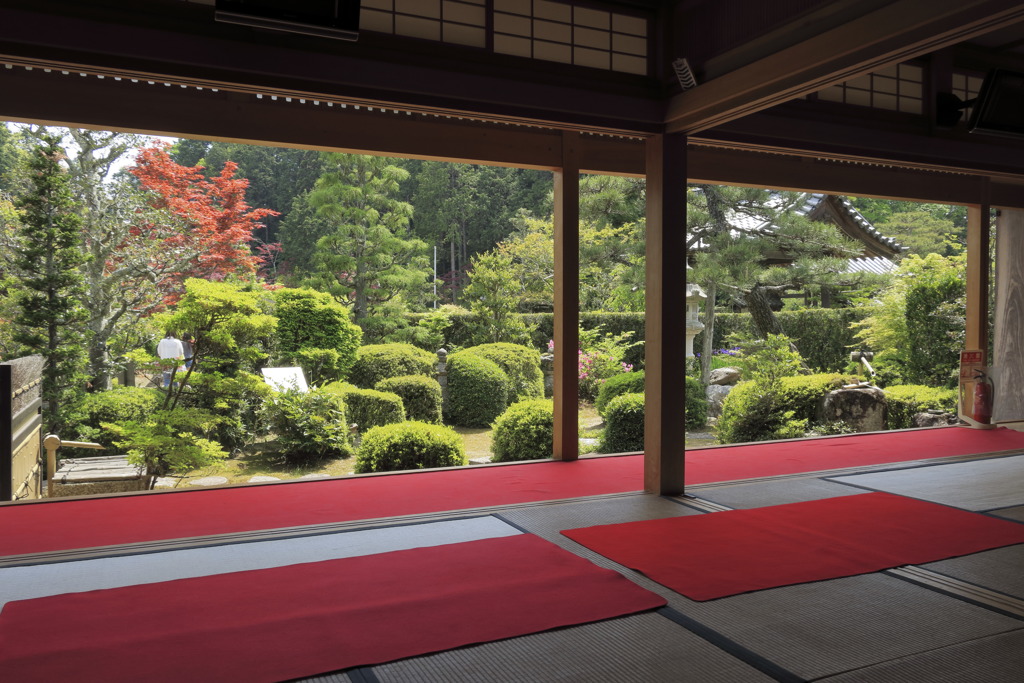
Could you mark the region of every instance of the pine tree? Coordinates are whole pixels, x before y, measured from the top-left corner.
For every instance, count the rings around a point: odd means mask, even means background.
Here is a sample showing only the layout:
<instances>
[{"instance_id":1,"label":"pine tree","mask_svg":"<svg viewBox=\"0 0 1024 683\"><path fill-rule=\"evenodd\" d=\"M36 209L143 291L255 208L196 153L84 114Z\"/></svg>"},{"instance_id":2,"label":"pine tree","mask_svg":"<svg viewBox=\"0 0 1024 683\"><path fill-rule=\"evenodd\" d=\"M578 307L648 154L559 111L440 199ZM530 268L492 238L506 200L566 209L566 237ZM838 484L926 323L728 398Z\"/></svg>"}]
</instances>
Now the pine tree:
<instances>
[{"instance_id":1,"label":"pine tree","mask_svg":"<svg viewBox=\"0 0 1024 683\"><path fill-rule=\"evenodd\" d=\"M330 153L325 156L329 169L318 181L309 199L320 215L332 222L332 232L318 240L313 259L313 273L304 284L331 293L338 301L352 308L354 321L366 330L375 323L374 316L381 308L423 295L430 282L430 268L424 243L409 234L410 205L395 198L400 182L408 175L404 170L392 165L386 158L346 154Z\"/></svg>"},{"instance_id":2,"label":"pine tree","mask_svg":"<svg viewBox=\"0 0 1024 683\"><path fill-rule=\"evenodd\" d=\"M61 165L64 155L59 138L48 134L41 136L40 143L32 152L28 163L30 190L16 203L22 214L13 245L14 285L20 290L19 299L20 309L14 323L19 326L17 340L36 353L43 355L46 361L43 373L44 428L57 434L64 425L66 417L84 390L84 324L87 316L79 301L83 291L83 279L79 268L86 261L81 238L81 221L76 211L69 175Z\"/></svg>"}]
</instances>

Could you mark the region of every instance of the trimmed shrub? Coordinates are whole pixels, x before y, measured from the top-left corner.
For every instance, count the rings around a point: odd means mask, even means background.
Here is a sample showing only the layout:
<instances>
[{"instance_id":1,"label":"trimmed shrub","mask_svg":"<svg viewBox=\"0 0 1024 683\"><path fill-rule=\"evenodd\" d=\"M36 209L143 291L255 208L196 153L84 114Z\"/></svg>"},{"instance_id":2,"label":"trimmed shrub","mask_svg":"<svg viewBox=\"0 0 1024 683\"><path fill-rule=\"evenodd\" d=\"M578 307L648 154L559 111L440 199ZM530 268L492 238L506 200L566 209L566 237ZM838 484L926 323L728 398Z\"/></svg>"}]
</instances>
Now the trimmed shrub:
<instances>
[{"instance_id":1,"label":"trimmed shrub","mask_svg":"<svg viewBox=\"0 0 1024 683\"><path fill-rule=\"evenodd\" d=\"M645 389L645 372L641 370L615 375L602 384L595 402L595 407L599 414L603 416L606 406L617 396L627 393L643 393Z\"/></svg>"},{"instance_id":2,"label":"trimmed shrub","mask_svg":"<svg viewBox=\"0 0 1024 683\"><path fill-rule=\"evenodd\" d=\"M465 427L487 427L507 408L510 389L510 381L504 371L495 363L483 357L463 350L448 357L447 371L449 396L448 403L448 417L451 423Z\"/></svg>"},{"instance_id":3,"label":"trimmed shrub","mask_svg":"<svg viewBox=\"0 0 1024 683\"><path fill-rule=\"evenodd\" d=\"M355 466L355 473L383 472L440 467L460 466L467 464L463 443L459 434L447 427L416 422L404 422L400 424L374 427L364 435L358 451Z\"/></svg>"},{"instance_id":4,"label":"trimmed shrub","mask_svg":"<svg viewBox=\"0 0 1024 683\"><path fill-rule=\"evenodd\" d=\"M352 456L353 451L349 443L349 425L347 421L343 394L316 390L308 392L291 391L276 393L266 403L268 421L277 438L278 445L289 462L300 464L313 463L329 458L340 458Z\"/></svg>"},{"instance_id":5,"label":"trimmed shrub","mask_svg":"<svg viewBox=\"0 0 1024 683\"><path fill-rule=\"evenodd\" d=\"M493 462L502 462L550 458L552 454L553 436L553 401L542 399L533 399L513 404L495 420L492 438Z\"/></svg>"},{"instance_id":6,"label":"trimmed shrub","mask_svg":"<svg viewBox=\"0 0 1024 683\"><path fill-rule=\"evenodd\" d=\"M317 384L345 378L355 362L357 350L362 340L362 329L351 321L348 309L335 301L330 295L310 289L283 288L272 292L276 307L274 315L277 319L276 333L280 355L285 362L296 362L306 370L312 383ZM317 350L322 353L309 355Z\"/></svg>"},{"instance_id":7,"label":"trimmed shrub","mask_svg":"<svg viewBox=\"0 0 1024 683\"><path fill-rule=\"evenodd\" d=\"M912 427L912 419L913 415L930 409L946 411L955 414L957 410L957 390L953 389L934 388L920 385L899 385L890 387L884 388L887 410L887 428L892 429L903 429Z\"/></svg>"},{"instance_id":8,"label":"trimmed shrub","mask_svg":"<svg viewBox=\"0 0 1024 683\"><path fill-rule=\"evenodd\" d=\"M608 453L643 451L644 447L644 429L645 425L644 412L645 396L640 393L626 393L615 398L606 406L605 422L606 426L601 439L601 452Z\"/></svg>"},{"instance_id":9,"label":"trimmed shrub","mask_svg":"<svg viewBox=\"0 0 1024 683\"><path fill-rule=\"evenodd\" d=\"M434 374L434 365L437 360L436 355L412 345L403 343L362 346L358 349L356 360L349 377L349 381L361 388L372 388L380 381L387 378L414 375L425 375L430 376Z\"/></svg>"},{"instance_id":10,"label":"trimmed shrub","mask_svg":"<svg viewBox=\"0 0 1024 683\"><path fill-rule=\"evenodd\" d=\"M531 398L544 397L544 384L543 375L540 365L540 352L521 345L507 343L490 343L472 347L464 351L486 358L495 363L506 373L510 381L509 404Z\"/></svg>"},{"instance_id":11,"label":"trimmed shrub","mask_svg":"<svg viewBox=\"0 0 1024 683\"><path fill-rule=\"evenodd\" d=\"M407 420L436 424L441 424L442 400L442 389L435 378L419 375L409 375L381 380L375 387L376 391L390 392L401 397L404 407Z\"/></svg>"},{"instance_id":12,"label":"trimmed shrub","mask_svg":"<svg viewBox=\"0 0 1024 683\"><path fill-rule=\"evenodd\" d=\"M99 443L109 449L114 447L114 435L102 427L102 423L141 421L159 408L164 399L163 393L157 390L138 387L119 387L108 391L86 394L76 417L80 425L77 432L77 440Z\"/></svg>"},{"instance_id":13,"label":"trimmed shrub","mask_svg":"<svg viewBox=\"0 0 1024 683\"><path fill-rule=\"evenodd\" d=\"M346 414L349 421L356 424L360 432L364 433L372 427L403 422L405 418L405 410L401 397L393 393L355 387L346 383L336 382L324 387L323 391L339 394L343 397L346 409Z\"/></svg>"},{"instance_id":14,"label":"trimmed shrub","mask_svg":"<svg viewBox=\"0 0 1024 683\"><path fill-rule=\"evenodd\" d=\"M707 423L708 404L704 385L698 380L691 377L685 377L685 425L687 429L699 429L705 427Z\"/></svg>"},{"instance_id":15,"label":"trimmed shrub","mask_svg":"<svg viewBox=\"0 0 1024 683\"><path fill-rule=\"evenodd\" d=\"M822 424L821 409L824 398L829 392L855 380L852 376L834 374L784 376L774 383L748 381L737 384L725 399L722 415L717 426L717 435L720 443L734 443L802 437L808 428Z\"/></svg>"}]
</instances>

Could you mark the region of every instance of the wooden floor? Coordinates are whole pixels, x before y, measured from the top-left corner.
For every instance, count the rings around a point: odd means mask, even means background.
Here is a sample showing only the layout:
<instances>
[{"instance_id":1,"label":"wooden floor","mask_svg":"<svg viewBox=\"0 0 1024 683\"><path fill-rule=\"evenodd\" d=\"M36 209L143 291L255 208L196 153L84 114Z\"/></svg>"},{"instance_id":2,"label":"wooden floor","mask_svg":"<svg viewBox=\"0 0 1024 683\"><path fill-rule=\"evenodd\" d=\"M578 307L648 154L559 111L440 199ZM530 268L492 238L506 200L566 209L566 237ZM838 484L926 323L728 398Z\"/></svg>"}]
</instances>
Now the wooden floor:
<instances>
[{"instance_id":1,"label":"wooden floor","mask_svg":"<svg viewBox=\"0 0 1024 683\"><path fill-rule=\"evenodd\" d=\"M1024 544L921 566L762 591L705 602L694 602L566 539L558 532L569 528L796 502L863 492L864 488L837 480L836 473L819 473L742 483L696 486L683 498L665 498L628 494L566 502L494 508L498 517L624 575L669 600L664 610L306 679L311 682L531 681L682 681L707 682L778 681L893 682L975 681L987 683L1019 682L1024 665ZM973 479L961 469L948 469L948 485L958 490L956 505L1024 523L1024 477L1003 487L1022 492L1019 503L992 509L977 506L987 495L983 478ZM871 469L874 484L889 473L904 486L916 478L933 488L947 465L913 463L912 469L894 465ZM1014 464L1009 458L967 458L962 464L1003 471Z\"/></svg>"}]
</instances>

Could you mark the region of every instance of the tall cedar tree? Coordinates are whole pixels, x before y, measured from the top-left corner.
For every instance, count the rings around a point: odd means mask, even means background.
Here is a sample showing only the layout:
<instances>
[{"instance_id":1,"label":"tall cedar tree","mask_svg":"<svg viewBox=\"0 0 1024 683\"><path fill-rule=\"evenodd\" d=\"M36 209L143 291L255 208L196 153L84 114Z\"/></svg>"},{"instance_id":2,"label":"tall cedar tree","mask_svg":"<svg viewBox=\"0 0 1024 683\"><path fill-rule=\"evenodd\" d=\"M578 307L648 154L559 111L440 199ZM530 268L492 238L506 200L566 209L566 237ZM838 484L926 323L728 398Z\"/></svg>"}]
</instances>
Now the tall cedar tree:
<instances>
[{"instance_id":1,"label":"tall cedar tree","mask_svg":"<svg viewBox=\"0 0 1024 683\"><path fill-rule=\"evenodd\" d=\"M23 292L19 298L20 310L14 322L20 327L15 338L34 352L43 355L46 361L43 373L42 393L46 406L43 413L44 428L58 434L84 388L85 312L79 302L83 289L83 279L79 269L86 260L81 241L81 223L73 197L69 175L61 164L65 156L58 137L44 134L28 160L30 191L16 202L22 214L13 249L14 282Z\"/></svg>"},{"instance_id":2,"label":"tall cedar tree","mask_svg":"<svg viewBox=\"0 0 1024 683\"><path fill-rule=\"evenodd\" d=\"M130 170L143 187L153 193L153 207L167 211L186 222L190 229L163 237L163 248L197 252L197 256L190 264L173 273L163 276L159 284L167 303L173 303L182 295L185 279L195 278L219 281L234 276L244 280L254 279L261 259L249 248L254 232L262 227L261 219L278 214L270 209L250 207L244 198L249 181L234 176L238 164L226 161L220 173L208 179L204 176L202 167L185 167L174 162L168 152L168 144L143 149L138 152L136 166ZM149 232L154 226L146 224L138 227L141 233Z\"/></svg>"},{"instance_id":3,"label":"tall cedar tree","mask_svg":"<svg viewBox=\"0 0 1024 683\"><path fill-rule=\"evenodd\" d=\"M331 232L318 240L313 259L313 275L303 284L329 293L352 310L354 321L366 330L372 325L374 313L383 307L422 296L430 282L430 268L425 244L409 234L409 223L413 207L395 198L401 181L407 177L407 171L392 165L387 158L359 155L330 153L325 155L329 170L318 181L309 198L310 205L331 222Z\"/></svg>"}]
</instances>

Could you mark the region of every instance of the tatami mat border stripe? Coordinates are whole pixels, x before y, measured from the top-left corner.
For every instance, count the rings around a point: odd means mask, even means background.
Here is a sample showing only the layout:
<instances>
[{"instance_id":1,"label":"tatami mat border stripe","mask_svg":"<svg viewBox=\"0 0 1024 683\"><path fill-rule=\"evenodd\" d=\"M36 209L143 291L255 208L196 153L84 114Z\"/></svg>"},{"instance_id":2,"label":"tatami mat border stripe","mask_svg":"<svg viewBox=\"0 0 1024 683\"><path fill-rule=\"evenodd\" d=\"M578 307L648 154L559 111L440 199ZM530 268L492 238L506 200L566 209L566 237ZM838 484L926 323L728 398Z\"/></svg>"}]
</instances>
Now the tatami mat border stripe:
<instances>
[{"instance_id":1,"label":"tatami mat border stripe","mask_svg":"<svg viewBox=\"0 0 1024 683\"><path fill-rule=\"evenodd\" d=\"M732 510L733 508L710 501L695 496L687 495L668 497L669 500L689 508L698 510L702 512L718 512Z\"/></svg>"},{"instance_id":2,"label":"tatami mat border stripe","mask_svg":"<svg viewBox=\"0 0 1024 683\"><path fill-rule=\"evenodd\" d=\"M916 566L907 566L886 570L885 573L900 579L1002 614L1019 619L1024 620L1024 600L937 572Z\"/></svg>"},{"instance_id":3,"label":"tatami mat border stripe","mask_svg":"<svg viewBox=\"0 0 1024 683\"><path fill-rule=\"evenodd\" d=\"M805 679L747 648L708 626L686 615L672 607L664 607L655 611L660 615L672 621L734 657L781 683L807 683Z\"/></svg>"}]
</instances>

